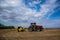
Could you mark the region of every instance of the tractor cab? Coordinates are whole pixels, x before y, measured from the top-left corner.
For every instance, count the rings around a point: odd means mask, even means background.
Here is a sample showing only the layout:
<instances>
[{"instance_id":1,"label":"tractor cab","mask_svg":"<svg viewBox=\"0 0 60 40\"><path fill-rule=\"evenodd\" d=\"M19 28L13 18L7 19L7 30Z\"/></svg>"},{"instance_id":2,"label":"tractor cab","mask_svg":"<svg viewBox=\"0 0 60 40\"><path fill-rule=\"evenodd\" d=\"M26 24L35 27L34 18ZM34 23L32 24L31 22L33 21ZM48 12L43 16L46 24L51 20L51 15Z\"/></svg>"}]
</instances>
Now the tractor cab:
<instances>
[{"instance_id":1,"label":"tractor cab","mask_svg":"<svg viewBox=\"0 0 60 40\"><path fill-rule=\"evenodd\" d=\"M36 23L31 23L31 26L34 26L32 27L36 26Z\"/></svg>"}]
</instances>

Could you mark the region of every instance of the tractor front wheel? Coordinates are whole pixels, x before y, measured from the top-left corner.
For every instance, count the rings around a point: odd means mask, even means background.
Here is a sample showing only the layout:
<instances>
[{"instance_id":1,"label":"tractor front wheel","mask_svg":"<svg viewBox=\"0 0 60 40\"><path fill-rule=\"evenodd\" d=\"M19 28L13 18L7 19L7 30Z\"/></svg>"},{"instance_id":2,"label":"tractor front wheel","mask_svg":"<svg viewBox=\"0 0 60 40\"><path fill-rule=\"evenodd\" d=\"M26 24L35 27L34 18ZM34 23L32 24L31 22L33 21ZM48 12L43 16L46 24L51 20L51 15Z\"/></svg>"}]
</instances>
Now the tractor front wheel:
<instances>
[{"instance_id":1,"label":"tractor front wheel","mask_svg":"<svg viewBox=\"0 0 60 40\"><path fill-rule=\"evenodd\" d=\"M44 28L40 28L40 31L44 30L42 29Z\"/></svg>"}]
</instances>

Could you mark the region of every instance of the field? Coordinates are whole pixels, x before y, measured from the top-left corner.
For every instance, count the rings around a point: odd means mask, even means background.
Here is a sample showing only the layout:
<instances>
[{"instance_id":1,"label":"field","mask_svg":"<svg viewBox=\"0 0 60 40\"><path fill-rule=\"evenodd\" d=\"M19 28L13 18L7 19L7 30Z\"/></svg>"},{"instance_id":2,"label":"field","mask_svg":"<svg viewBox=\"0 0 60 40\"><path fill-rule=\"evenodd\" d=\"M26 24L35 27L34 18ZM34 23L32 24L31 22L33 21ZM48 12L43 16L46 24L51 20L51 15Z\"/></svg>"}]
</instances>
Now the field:
<instances>
[{"instance_id":1,"label":"field","mask_svg":"<svg viewBox=\"0 0 60 40\"><path fill-rule=\"evenodd\" d=\"M44 29L43 31L39 32L17 32L17 30L15 29L0 29L0 40L60 40L60 29Z\"/></svg>"}]
</instances>

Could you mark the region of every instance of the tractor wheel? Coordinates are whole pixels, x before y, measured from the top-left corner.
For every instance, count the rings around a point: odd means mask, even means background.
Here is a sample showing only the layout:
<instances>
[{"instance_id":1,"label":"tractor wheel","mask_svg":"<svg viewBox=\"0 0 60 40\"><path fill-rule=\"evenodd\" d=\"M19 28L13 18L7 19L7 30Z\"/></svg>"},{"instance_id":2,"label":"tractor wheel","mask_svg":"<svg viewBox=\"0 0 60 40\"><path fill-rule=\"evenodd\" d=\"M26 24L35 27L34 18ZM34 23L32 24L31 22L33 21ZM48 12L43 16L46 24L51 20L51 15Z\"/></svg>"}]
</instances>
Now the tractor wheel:
<instances>
[{"instance_id":1,"label":"tractor wheel","mask_svg":"<svg viewBox=\"0 0 60 40\"><path fill-rule=\"evenodd\" d=\"M40 30L41 29L36 30L39 32Z\"/></svg>"},{"instance_id":2,"label":"tractor wheel","mask_svg":"<svg viewBox=\"0 0 60 40\"><path fill-rule=\"evenodd\" d=\"M34 30L31 28L27 29L31 32Z\"/></svg>"},{"instance_id":3,"label":"tractor wheel","mask_svg":"<svg viewBox=\"0 0 60 40\"><path fill-rule=\"evenodd\" d=\"M35 31L39 32L41 30L39 29L35 29Z\"/></svg>"},{"instance_id":4,"label":"tractor wheel","mask_svg":"<svg viewBox=\"0 0 60 40\"><path fill-rule=\"evenodd\" d=\"M40 28L40 31L44 30L42 29L44 28Z\"/></svg>"}]
</instances>

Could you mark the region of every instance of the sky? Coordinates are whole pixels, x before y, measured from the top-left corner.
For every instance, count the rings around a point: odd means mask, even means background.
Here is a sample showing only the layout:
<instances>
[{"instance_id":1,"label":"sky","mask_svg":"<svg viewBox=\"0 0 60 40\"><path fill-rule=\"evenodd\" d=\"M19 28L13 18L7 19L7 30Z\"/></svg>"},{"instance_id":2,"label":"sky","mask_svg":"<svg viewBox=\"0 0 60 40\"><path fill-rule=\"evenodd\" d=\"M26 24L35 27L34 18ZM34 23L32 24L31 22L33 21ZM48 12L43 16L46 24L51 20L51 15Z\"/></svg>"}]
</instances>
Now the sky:
<instances>
[{"instance_id":1,"label":"sky","mask_svg":"<svg viewBox=\"0 0 60 40\"><path fill-rule=\"evenodd\" d=\"M60 0L0 0L0 23L4 24L5 25L12 25L17 27L18 26L29 27L30 23L35 22L38 24L36 25L41 25L45 28L60 28Z\"/></svg>"}]
</instances>

